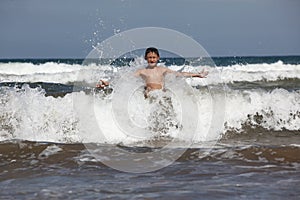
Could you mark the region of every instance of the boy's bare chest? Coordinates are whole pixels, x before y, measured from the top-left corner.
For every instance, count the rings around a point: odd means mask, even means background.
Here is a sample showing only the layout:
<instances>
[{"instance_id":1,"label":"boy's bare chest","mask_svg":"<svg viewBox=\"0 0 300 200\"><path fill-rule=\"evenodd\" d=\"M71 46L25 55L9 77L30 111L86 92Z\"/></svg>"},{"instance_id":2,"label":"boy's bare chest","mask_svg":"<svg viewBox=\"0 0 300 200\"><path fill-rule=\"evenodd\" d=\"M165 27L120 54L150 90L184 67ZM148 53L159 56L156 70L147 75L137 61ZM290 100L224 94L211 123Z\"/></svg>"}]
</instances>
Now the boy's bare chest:
<instances>
[{"instance_id":1,"label":"boy's bare chest","mask_svg":"<svg viewBox=\"0 0 300 200\"><path fill-rule=\"evenodd\" d=\"M164 70L158 69L145 69L142 74L143 74L144 77L150 78L154 78L163 77L164 75Z\"/></svg>"}]
</instances>

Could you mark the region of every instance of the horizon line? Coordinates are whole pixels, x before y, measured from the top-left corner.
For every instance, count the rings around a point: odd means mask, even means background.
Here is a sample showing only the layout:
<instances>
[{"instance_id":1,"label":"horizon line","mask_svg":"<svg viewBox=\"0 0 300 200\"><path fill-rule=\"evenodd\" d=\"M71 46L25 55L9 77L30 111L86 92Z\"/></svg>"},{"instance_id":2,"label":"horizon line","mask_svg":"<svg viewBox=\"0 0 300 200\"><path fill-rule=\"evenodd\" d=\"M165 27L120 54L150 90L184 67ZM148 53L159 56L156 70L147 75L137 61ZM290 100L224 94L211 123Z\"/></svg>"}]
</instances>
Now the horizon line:
<instances>
[{"instance_id":1,"label":"horizon line","mask_svg":"<svg viewBox=\"0 0 300 200\"><path fill-rule=\"evenodd\" d=\"M296 57L300 56L300 54L296 55L297 54L290 54L288 55L231 55L233 56L227 55L219 55L207 57L201 57L204 58L227 58L252 57ZM73 57L34 57L19 57L1 58L0 56L0 60L21 60L32 59L47 60L45 59L54 60L63 59L65 60L70 59L74 59L83 60L87 59L87 58ZM182 57L162 57L159 59L172 58L184 58ZM137 57L135 57L126 57L126 59L133 59ZM193 59L198 57L188 57L183 59L189 59L189 58ZM97 58L89 58L90 59L99 59ZM115 59L113 58L104 58L107 59Z\"/></svg>"}]
</instances>

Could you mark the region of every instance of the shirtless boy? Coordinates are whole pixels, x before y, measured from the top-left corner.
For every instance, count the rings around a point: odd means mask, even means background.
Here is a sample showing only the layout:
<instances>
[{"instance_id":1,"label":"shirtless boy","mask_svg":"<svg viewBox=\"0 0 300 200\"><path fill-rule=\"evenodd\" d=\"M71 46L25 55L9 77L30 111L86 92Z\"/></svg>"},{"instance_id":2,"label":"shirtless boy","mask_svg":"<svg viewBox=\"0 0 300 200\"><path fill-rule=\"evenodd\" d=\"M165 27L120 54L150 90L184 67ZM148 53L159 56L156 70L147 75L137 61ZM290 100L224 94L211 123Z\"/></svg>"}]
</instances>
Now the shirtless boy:
<instances>
[{"instance_id":1,"label":"shirtless boy","mask_svg":"<svg viewBox=\"0 0 300 200\"><path fill-rule=\"evenodd\" d=\"M147 60L148 64L148 66L144 69L140 69L135 72L135 76L139 77L138 76L143 78L145 82L145 97L147 97L149 92L153 90L162 89L164 88L164 78L166 74L171 73L175 74L176 76L195 77L204 78L208 75L208 71L203 71L199 73L180 72L174 71L168 68L160 66L157 66L160 57L157 49L153 47L151 47L146 49L145 54L145 60ZM95 86L98 88L104 88L104 87L109 85L110 84L106 81L101 80L98 82L100 83Z\"/></svg>"}]
</instances>

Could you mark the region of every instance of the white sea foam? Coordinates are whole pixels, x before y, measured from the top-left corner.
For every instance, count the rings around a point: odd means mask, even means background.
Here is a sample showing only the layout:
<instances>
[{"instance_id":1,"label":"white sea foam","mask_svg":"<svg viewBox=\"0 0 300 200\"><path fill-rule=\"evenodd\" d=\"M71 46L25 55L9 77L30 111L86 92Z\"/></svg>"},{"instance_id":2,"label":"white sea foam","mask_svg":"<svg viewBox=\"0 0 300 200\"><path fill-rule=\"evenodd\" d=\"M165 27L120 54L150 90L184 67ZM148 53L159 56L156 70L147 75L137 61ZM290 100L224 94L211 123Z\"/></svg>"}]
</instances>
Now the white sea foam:
<instances>
[{"instance_id":1,"label":"white sea foam","mask_svg":"<svg viewBox=\"0 0 300 200\"><path fill-rule=\"evenodd\" d=\"M246 90L242 91L238 90L227 92L226 115L226 122L228 127L232 127L236 130L241 130L242 126L245 122L249 122L253 126L257 126L262 127L267 129L278 130L286 129L289 130L299 130L300 124L300 91L290 92L284 89L276 89L272 91L268 92L259 89L257 90Z\"/></svg>"},{"instance_id":2,"label":"white sea foam","mask_svg":"<svg viewBox=\"0 0 300 200\"><path fill-rule=\"evenodd\" d=\"M39 88L32 89L25 84L21 89L5 87L0 87L0 107L1 111L0 118L0 140L20 139L25 140L71 143L82 142L95 142L106 143L133 142L140 139L132 137L120 129L118 122L112 114L111 99L104 100L100 97L86 94L82 92L74 92L63 97L56 98L49 96L45 97L45 91ZM275 130L280 130L284 129L298 131L300 126L300 90L290 91L283 89L276 89L269 91L261 89L254 89L240 90L226 89L226 97L217 95L213 96L206 87L200 90L194 89L198 107L198 128L195 134L194 142L205 141L219 136L229 130L241 131L244 124ZM0 63L0 82L40 82L63 83L82 82L93 84L101 78L109 78L122 73L120 69L109 65L97 65L93 64L85 66L76 64L69 64L48 62L44 64L20 63ZM272 64L256 64L236 65L214 68L206 66L197 67L187 66L170 66L171 69L192 72L198 72L205 69L210 73L206 79L190 78L185 79L191 86L208 86L220 83L267 81L273 81L287 79L300 79L300 66L288 64L279 61ZM141 98L134 96L127 104L131 119L137 125L143 127L149 125L145 116L150 112L150 107L145 102L141 90L138 94ZM78 115L73 103L74 97L83 104L94 103L93 112L87 113L86 119L94 118L101 128L105 135L93 135L84 128L88 126L93 127L95 123L91 120L82 121L82 117ZM220 128L215 125L214 111L224 111L224 125ZM123 67L124 71L134 70L134 67ZM130 64L143 65L143 62ZM189 97L183 95L183 99Z\"/></svg>"},{"instance_id":3,"label":"white sea foam","mask_svg":"<svg viewBox=\"0 0 300 200\"><path fill-rule=\"evenodd\" d=\"M39 159L43 159L48 158L48 157L56 154L57 153L62 151L62 148L58 147L59 146L52 144L54 145L49 146L41 152L38 156Z\"/></svg>"},{"instance_id":4,"label":"white sea foam","mask_svg":"<svg viewBox=\"0 0 300 200\"><path fill-rule=\"evenodd\" d=\"M98 78L109 77L120 69L109 65L97 65L93 64L85 66L76 64L69 64L49 62L43 64L21 63L0 63L0 82L44 82L61 83L63 84L75 82L84 82L93 84L100 79ZM206 66L197 67L187 66L170 66L171 69L193 72L198 72L204 69L209 70L209 75L205 80L196 78L188 79L189 83L192 85L206 85L222 83L229 83L241 81L253 82L254 81L273 81L287 79L300 78L300 65L285 64L281 61L270 64L250 64L242 65L238 64L224 67L220 66L215 68ZM127 67L128 69L133 67Z\"/></svg>"},{"instance_id":5,"label":"white sea foam","mask_svg":"<svg viewBox=\"0 0 300 200\"><path fill-rule=\"evenodd\" d=\"M289 79L300 79L300 65L285 64L281 61L270 64L263 63L257 64L250 64L242 65L238 64L230 66L223 67L221 66L214 68L206 66L198 67L193 67L189 66L185 67L183 71L201 71L201 69L206 69L210 72L208 76L205 80L205 84L203 84L203 80L195 78L189 81L192 86L199 85L206 85L223 83L228 84L226 83L241 82L249 82L262 81L266 82L271 81L275 81Z\"/></svg>"},{"instance_id":6,"label":"white sea foam","mask_svg":"<svg viewBox=\"0 0 300 200\"><path fill-rule=\"evenodd\" d=\"M231 66L222 68L222 76L224 81L225 79L225 82L242 81L246 81L250 82L255 81L259 81L263 80L266 81L270 81L281 80L289 78L300 78L300 65L297 65L285 64L281 61L278 61L278 62L270 64L263 63L259 64L236 65Z\"/></svg>"},{"instance_id":7,"label":"white sea foam","mask_svg":"<svg viewBox=\"0 0 300 200\"><path fill-rule=\"evenodd\" d=\"M68 72L75 72L80 70L83 69L83 65L73 64L72 65L63 63L47 62L43 64L24 63L18 62L10 62L8 63L0 63L0 74L20 75L47 74L65 73ZM93 69L97 66L92 66Z\"/></svg>"},{"instance_id":8,"label":"white sea foam","mask_svg":"<svg viewBox=\"0 0 300 200\"><path fill-rule=\"evenodd\" d=\"M0 140L20 139L24 140L58 142L66 143L89 142L112 143L129 143L139 140L123 132L120 128L112 114L110 99L103 99L99 96L88 95L82 92L78 92L61 97L55 98L50 96L46 97L44 91L38 88L32 89L25 84L21 89L2 87L0 94L1 101L0 106L1 111L0 118ZM224 121L226 125L222 126L221 130L213 130L209 134L221 135L229 129L242 130L242 124L249 123L254 126L259 126L267 129L278 130L286 129L288 130L299 131L300 123L300 91L295 91L291 92L283 89L278 89L268 92L259 89L245 90L244 91L228 89L225 101L226 101ZM215 121L212 117L212 100L209 92L202 90L195 90L199 108L198 116L199 120L199 129L195 132L194 142L204 141L210 138L205 128L209 128L214 125ZM87 124L78 123L83 119L75 110L73 102L74 96L82 103L94 102L93 111L85 116ZM91 133L85 130L85 126L93 126L92 121L93 117L100 126L104 134L102 138L98 135L91 135ZM137 99L129 106L135 105L140 108L135 110L131 108L131 114L137 116L141 115L141 110L146 109L143 98ZM221 100L215 104L221 103Z\"/></svg>"},{"instance_id":9,"label":"white sea foam","mask_svg":"<svg viewBox=\"0 0 300 200\"><path fill-rule=\"evenodd\" d=\"M0 82L43 82L60 83L64 84L72 82L83 81L90 83L94 83L98 81L100 77L104 77L108 75L117 69L112 67L113 66L103 65L99 66L95 64L86 65L86 66L75 64L56 63L52 62L48 62L43 64L21 63L0 63Z\"/></svg>"}]
</instances>

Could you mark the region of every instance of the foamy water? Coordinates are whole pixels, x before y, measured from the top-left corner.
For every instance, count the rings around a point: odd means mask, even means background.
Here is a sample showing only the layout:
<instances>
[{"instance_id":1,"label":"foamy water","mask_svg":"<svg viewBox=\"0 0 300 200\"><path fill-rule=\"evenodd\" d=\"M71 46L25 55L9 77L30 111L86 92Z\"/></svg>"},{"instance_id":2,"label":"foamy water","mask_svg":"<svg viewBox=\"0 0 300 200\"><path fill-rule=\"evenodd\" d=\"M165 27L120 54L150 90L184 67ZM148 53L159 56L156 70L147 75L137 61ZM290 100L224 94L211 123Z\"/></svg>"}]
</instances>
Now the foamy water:
<instances>
[{"instance_id":1,"label":"foamy water","mask_svg":"<svg viewBox=\"0 0 300 200\"><path fill-rule=\"evenodd\" d=\"M100 77L110 76L118 71L121 67L114 67L107 65L99 65L93 64L85 66L76 64L71 64L48 62L43 64L21 63L0 63L0 78L1 82L46 82L67 84L79 81L89 83L96 83ZM205 81L205 85L214 84L238 82L249 81L247 82L260 81L275 81L287 79L300 79L300 65L285 64L281 61L278 62L269 64L265 63L255 64L248 64L246 65L238 64L230 66L219 66L215 68L208 66L195 67L193 66L181 66L173 65L168 67L174 70L178 70L190 72L198 72L204 69L210 70L210 74ZM191 81L193 85L203 84L202 79L187 80ZM221 79L217 77L221 75ZM122 67L123 71L124 67Z\"/></svg>"},{"instance_id":2,"label":"foamy water","mask_svg":"<svg viewBox=\"0 0 300 200\"><path fill-rule=\"evenodd\" d=\"M207 79L166 77L166 92L154 91L149 99L144 99L143 79L135 79L128 75L144 64L143 58L139 60L126 67L94 64L87 65L46 62L35 64L26 61L6 63L0 63L0 156L1 198L6 199L16 198L23 199L74 199L78 198L85 199L124 199L137 198L198 199L204 196L210 199L222 198L271 199L299 199L299 136L300 118L299 61L295 62L295 58L286 57L285 61L291 59L290 65L271 57L275 62L267 64L265 58L250 58L259 61L255 64L245 64L249 59L244 58L244 64L225 64L235 62L234 58L221 59L221 64L216 68L205 66L199 67L177 64L170 65L170 69L196 72L206 68L209 72ZM94 88L97 81L102 78L109 80L112 87L101 91ZM148 172L137 174L129 172ZM147 159L153 160L150 164Z\"/></svg>"},{"instance_id":3,"label":"foamy water","mask_svg":"<svg viewBox=\"0 0 300 200\"><path fill-rule=\"evenodd\" d=\"M115 84L120 69L111 66L93 65L84 66L76 64L67 64L50 62L42 64L20 63L0 63L0 82L26 82L21 88L15 87L1 87L1 114L0 119L2 127L0 132L1 140L20 139L25 140L59 142L66 143L89 142L109 143L130 142L140 140L135 137L131 137L119 128L119 123L114 117L112 106L112 99L109 95L104 99L97 93L72 92L60 97L47 96L44 88L30 88L28 84L32 82L43 82L69 84L75 83L83 86L87 85L92 86L98 79L109 77ZM217 89L212 88L216 84L242 82L246 85L253 82L262 81L267 83L292 79L296 80L300 78L299 65L284 64L279 61L271 64L263 64L236 65L214 68L210 67L170 66L173 70L180 69L184 71L200 71L204 68L210 72L207 79L187 78L186 82L192 86L199 110L195 115L198 119L198 127L194 134L193 142L199 142L214 138L219 138L228 131L242 132L245 125L255 128L259 127L278 131L283 130L298 131L300 126L299 114L300 100L300 91L281 88L269 90L252 86L247 89L238 89L227 87L219 87L222 91L219 100ZM74 106L74 97L76 101L87 102L92 102L94 106L91 115L99 125L104 137L91 136L87 138L82 137L84 129L80 124L83 116L79 116ZM147 120L143 114L149 112L149 106L144 98L133 98L128 102L124 102L131 106L133 122L138 124L137 126L145 127ZM220 108L220 112L224 112L224 119L221 127L214 129L214 120L211 113ZM189 99L188 95L182 99ZM127 67L129 71L134 69ZM122 70L127 71L123 66ZM139 94L142 96L142 90Z\"/></svg>"}]
</instances>

